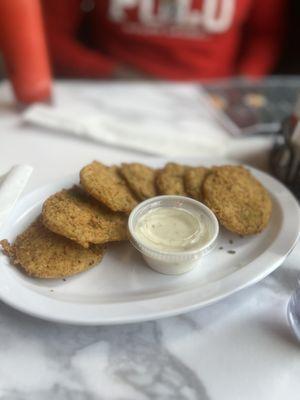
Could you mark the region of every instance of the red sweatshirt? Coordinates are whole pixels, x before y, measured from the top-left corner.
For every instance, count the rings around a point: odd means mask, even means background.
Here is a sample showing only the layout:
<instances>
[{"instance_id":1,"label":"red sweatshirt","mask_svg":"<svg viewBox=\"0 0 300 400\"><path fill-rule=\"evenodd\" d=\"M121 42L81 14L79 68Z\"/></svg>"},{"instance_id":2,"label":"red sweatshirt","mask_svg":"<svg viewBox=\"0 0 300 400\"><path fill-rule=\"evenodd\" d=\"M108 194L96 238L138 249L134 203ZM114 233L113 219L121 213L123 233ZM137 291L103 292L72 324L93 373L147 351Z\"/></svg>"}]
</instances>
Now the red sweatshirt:
<instances>
[{"instance_id":1,"label":"red sweatshirt","mask_svg":"<svg viewBox=\"0 0 300 400\"><path fill-rule=\"evenodd\" d=\"M270 72L279 55L285 19L285 0L94 0L94 7L89 13L91 30L95 49L89 49L76 40L76 35L84 14L80 7L81 0L43 0L50 52L56 72L71 76L94 77L110 77L118 66L125 65L158 78L181 80L192 80L239 75L260 76Z\"/></svg>"}]
</instances>

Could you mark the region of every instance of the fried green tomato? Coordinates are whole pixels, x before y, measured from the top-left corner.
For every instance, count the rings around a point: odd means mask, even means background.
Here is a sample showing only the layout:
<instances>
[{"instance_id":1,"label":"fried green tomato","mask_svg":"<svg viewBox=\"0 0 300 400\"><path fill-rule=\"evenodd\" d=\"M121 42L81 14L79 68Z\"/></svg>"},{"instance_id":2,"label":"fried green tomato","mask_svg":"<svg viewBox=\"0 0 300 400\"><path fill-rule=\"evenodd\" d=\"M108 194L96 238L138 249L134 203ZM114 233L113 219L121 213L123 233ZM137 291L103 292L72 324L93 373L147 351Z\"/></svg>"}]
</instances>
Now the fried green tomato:
<instances>
[{"instance_id":1,"label":"fried green tomato","mask_svg":"<svg viewBox=\"0 0 300 400\"><path fill-rule=\"evenodd\" d=\"M184 180L184 176L187 168L186 166L174 163L167 163L163 169L157 172L156 184L159 194L164 195L176 195L187 196L185 189Z\"/></svg>"},{"instance_id":2,"label":"fried green tomato","mask_svg":"<svg viewBox=\"0 0 300 400\"><path fill-rule=\"evenodd\" d=\"M102 205L78 187L74 187L68 190L63 190L53 195L44 202L42 213L43 224L53 232L68 238L87 248L91 244L102 244L114 241L121 241L127 239L127 218L126 214L113 212Z\"/></svg>"},{"instance_id":3,"label":"fried green tomato","mask_svg":"<svg viewBox=\"0 0 300 400\"><path fill-rule=\"evenodd\" d=\"M40 217L35 221L21 234L16 239L11 246L7 240L2 240L0 243L5 254L8 255L12 263L16 266L20 267L24 272L30 276L38 278L56 279L71 276L87 270L91 268L102 260L105 248L101 245L95 245L87 249L72 241L54 233L45 228Z\"/></svg>"},{"instance_id":4,"label":"fried green tomato","mask_svg":"<svg viewBox=\"0 0 300 400\"><path fill-rule=\"evenodd\" d=\"M142 164L138 163L133 163L129 164L123 163L119 169L120 173L127 183L130 188L137 197L138 199L143 200L156 196L156 188L155 183L156 171L152 168Z\"/></svg>"},{"instance_id":5,"label":"fried green tomato","mask_svg":"<svg viewBox=\"0 0 300 400\"><path fill-rule=\"evenodd\" d=\"M116 166L108 167L99 162L95 161L81 169L80 175L80 182L86 192L113 211L129 213L137 204L137 202L125 181L120 175Z\"/></svg>"},{"instance_id":6,"label":"fried green tomato","mask_svg":"<svg viewBox=\"0 0 300 400\"><path fill-rule=\"evenodd\" d=\"M232 232L242 235L250 235L259 233L267 226L271 216L272 208L272 201L267 191L262 185L248 170L241 166L221 166L213 168L205 180L203 186L203 198L205 203L216 215L222 225Z\"/></svg>"}]
</instances>

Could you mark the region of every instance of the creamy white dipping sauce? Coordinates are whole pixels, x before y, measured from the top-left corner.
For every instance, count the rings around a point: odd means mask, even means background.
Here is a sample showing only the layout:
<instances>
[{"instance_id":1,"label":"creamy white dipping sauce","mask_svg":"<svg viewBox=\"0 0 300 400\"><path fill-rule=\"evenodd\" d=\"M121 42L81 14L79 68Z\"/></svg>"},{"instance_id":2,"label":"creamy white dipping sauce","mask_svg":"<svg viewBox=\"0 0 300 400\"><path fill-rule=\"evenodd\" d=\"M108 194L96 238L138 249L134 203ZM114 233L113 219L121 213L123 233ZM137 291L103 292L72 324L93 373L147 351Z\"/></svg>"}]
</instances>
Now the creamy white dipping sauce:
<instances>
[{"instance_id":1,"label":"creamy white dipping sauce","mask_svg":"<svg viewBox=\"0 0 300 400\"><path fill-rule=\"evenodd\" d=\"M139 219L135 228L135 233L137 237L144 245L160 251L165 251L180 252L200 248L206 244L210 239L210 226L211 222L205 213L200 211L193 213L182 208L170 207L159 207L149 211Z\"/></svg>"}]
</instances>

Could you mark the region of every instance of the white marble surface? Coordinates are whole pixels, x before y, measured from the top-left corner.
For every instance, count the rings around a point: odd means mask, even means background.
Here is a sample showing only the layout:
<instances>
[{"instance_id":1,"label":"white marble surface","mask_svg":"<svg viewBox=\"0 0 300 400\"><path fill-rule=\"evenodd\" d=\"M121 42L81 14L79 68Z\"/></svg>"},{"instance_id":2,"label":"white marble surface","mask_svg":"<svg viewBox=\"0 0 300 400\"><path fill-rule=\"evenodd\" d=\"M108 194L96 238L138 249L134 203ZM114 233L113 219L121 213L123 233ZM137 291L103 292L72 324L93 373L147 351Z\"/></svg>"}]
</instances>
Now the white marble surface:
<instances>
[{"instance_id":1,"label":"white marble surface","mask_svg":"<svg viewBox=\"0 0 300 400\"><path fill-rule=\"evenodd\" d=\"M111 400L157 399L208 400L265 400L298 399L300 395L300 346L289 331L286 319L286 304L300 274L300 246L299 243L281 268L260 283L207 308L180 316L154 322L112 327L79 327L50 323L23 315L0 302L0 400L6 400ZM19 114L3 91L0 101L0 175L16 163L26 163L35 166L35 171L27 191L65 174L71 173L85 163L96 158L109 162L144 159L144 155L65 136L22 126ZM256 159L256 152L247 158L249 151L244 150L242 154L249 161Z\"/></svg>"}]
</instances>

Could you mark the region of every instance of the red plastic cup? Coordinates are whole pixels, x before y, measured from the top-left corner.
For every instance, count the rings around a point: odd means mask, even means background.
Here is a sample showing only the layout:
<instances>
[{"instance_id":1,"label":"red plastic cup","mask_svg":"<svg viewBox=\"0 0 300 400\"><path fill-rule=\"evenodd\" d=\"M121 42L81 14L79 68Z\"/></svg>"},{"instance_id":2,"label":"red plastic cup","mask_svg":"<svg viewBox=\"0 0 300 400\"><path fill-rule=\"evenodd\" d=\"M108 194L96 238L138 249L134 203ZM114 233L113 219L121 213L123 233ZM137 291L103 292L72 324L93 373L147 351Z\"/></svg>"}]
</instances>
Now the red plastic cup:
<instances>
[{"instance_id":1,"label":"red plastic cup","mask_svg":"<svg viewBox=\"0 0 300 400\"><path fill-rule=\"evenodd\" d=\"M49 101L51 96L51 74L44 31L41 6L39 0L0 0L0 47L3 53L5 65L17 99L21 102L26 104L41 101Z\"/></svg>"}]
</instances>

